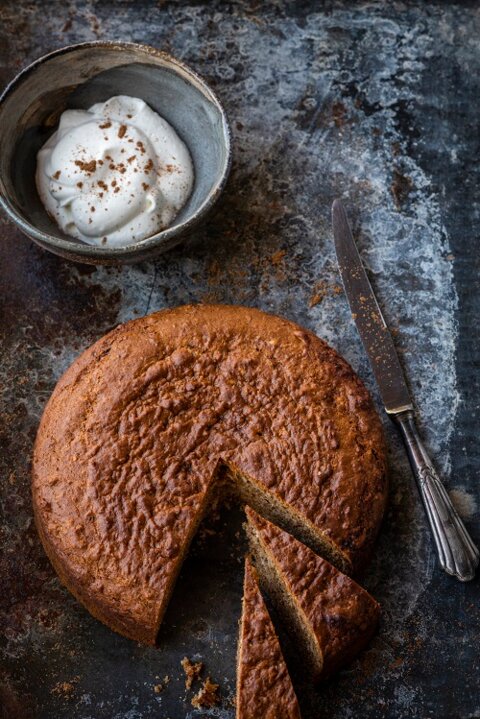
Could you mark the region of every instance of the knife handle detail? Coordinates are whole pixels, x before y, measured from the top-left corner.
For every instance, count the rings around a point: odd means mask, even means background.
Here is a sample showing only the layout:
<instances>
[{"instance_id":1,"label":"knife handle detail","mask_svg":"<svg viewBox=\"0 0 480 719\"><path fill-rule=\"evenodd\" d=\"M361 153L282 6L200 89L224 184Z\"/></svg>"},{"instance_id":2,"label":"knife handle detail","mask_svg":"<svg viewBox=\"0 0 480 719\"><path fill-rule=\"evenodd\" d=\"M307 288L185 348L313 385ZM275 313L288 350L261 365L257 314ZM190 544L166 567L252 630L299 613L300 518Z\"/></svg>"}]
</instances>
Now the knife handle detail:
<instances>
[{"instance_id":1,"label":"knife handle detail","mask_svg":"<svg viewBox=\"0 0 480 719\"><path fill-rule=\"evenodd\" d=\"M419 435L415 422L413 411L407 411L391 415L399 428L405 443L411 465L435 541L439 562L445 572L464 582L474 579L476 567L479 563L479 553L451 501L447 492L435 470Z\"/></svg>"}]
</instances>

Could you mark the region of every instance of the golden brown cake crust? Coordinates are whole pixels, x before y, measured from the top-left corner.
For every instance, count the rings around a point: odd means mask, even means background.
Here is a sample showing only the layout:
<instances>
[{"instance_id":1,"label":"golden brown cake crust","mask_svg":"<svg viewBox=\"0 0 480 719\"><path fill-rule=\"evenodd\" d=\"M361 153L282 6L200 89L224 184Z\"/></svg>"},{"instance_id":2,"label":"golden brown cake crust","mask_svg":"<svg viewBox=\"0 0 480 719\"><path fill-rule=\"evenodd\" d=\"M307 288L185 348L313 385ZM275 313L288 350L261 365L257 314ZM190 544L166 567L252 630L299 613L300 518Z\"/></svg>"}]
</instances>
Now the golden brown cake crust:
<instances>
[{"instance_id":1,"label":"golden brown cake crust","mask_svg":"<svg viewBox=\"0 0 480 719\"><path fill-rule=\"evenodd\" d=\"M269 562L274 564L286 592L292 599L291 604L296 606L304 622L310 627L320 651L323 665L321 676L325 678L353 659L371 638L377 626L380 612L380 606L371 595L351 579L286 532L264 519L247 506L246 511L250 536L255 535L252 545L255 555L258 550L267 555Z\"/></svg>"},{"instance_id":2,"label":"golden brown cake crust","mask_svg":"<svg viewBox=\"0 0 480 719\"><path fill-rule=\"evenodd\" d=\"M63 581L93 614L121 633L138 640L153 642L174 582L189 543L208 504L217 466L224 463L255 479L258 487L315 526L354 569L369 553L382 517L386 498L385 457L381 426L365 387L344 360L315 335L286 320L250 308L199 305L164 311L121 325L84 352L63 375L45 409L36 440L33 467L33 500L37 524L47 552Z\"/></svg>"},{"instance_id":3,"label":"golden brown cake crust","mask_svg":"<svg viewBox=\"0 0 480 719\"><path fill-rule=\"evenodd\" d=\"M258 586L255 570L247 557L245 564L244 590L237 665L236 719L300 719L299 706L283 656L276 633Z\"/></svg>"}]
</instances>

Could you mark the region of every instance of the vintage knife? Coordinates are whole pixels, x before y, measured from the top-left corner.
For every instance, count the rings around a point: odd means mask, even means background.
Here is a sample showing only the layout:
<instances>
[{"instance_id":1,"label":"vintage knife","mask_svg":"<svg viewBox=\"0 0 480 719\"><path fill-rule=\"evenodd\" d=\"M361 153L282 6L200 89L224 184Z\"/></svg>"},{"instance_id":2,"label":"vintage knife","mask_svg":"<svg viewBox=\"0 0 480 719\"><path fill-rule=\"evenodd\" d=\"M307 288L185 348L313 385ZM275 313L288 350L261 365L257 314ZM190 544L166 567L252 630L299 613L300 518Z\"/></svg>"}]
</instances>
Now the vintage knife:
<instances>
[{"instance_id":1,"label":"vintage knife","mask_svg":"<svg viewBox=\"0 0 480 719\"><path fill-rule=\"evenodd\" d=\"M465 528L429 458L417 430L412 403L403 372L392 339L381 312L354 242L343 205L339 200L335 200L332 207L333 232L338 263L348 301L361 339L370 361L386 411L398 426L406 447L411 465L433 535L441 567L449 574L462 581L472 580L479 562L479 552Z\"/></svg>"}]
</instances>

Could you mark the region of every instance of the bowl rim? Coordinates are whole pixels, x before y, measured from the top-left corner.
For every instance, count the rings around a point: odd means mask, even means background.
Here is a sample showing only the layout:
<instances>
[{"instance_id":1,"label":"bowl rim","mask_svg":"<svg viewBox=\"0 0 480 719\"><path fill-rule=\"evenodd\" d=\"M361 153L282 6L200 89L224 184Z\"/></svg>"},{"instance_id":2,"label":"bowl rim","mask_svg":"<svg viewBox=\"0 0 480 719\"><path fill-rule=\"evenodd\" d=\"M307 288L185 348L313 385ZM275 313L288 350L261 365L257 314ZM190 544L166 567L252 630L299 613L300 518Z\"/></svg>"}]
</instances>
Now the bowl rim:
<instances>
[{"instance_id":1,"label":"bowl rim","mask_svg":"<svg viewBox=\"0 0 480 719\"><path fill-rule=\"evenodd\" d=\"M173 239L185 234L199 223L213 206L223 190L229 175L232 163L232 131L224 107L215 93L201 76L187 64L179 60L167 52L146 44L124 41L99 40L72 44L58 48L38 58L21 70L6 86L0 96L0 111L6 100L37 67L54 57L83 48L128 49L136 49L166 61L174 71L183 70L182 77L191 83L193 79L200 87L204 94L218 109L222 122L222 132L225 149L225 159L219 177L214 186L196 212L179 224L162 230L147 238L123 247L109 248L66 239L43 232L26 220L14 209L5 192L0 187L0 205L11 220L26 234L45 246L65 251L80 256L92 258L96 257L100 260L129 258L136 253L143 254L166 245L166 250L173 246Z\"/></svg>"}]
</instances>

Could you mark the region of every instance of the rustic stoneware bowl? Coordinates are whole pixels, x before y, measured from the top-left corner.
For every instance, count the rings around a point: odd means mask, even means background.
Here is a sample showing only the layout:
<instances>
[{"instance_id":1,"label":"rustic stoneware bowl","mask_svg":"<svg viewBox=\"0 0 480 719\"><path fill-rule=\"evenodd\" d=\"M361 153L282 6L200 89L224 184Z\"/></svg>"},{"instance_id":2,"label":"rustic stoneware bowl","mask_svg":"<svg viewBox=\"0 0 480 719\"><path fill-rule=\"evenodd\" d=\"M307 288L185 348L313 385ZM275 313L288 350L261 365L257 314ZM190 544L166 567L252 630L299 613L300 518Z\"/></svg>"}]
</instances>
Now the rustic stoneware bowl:
<instances>
[{"instance_id":1,"label":"rustic stoneware bowl","mask_svg":"<svg viewBox=\"0 0 480 719\"><path fill-rule=\"evenodd\" d=\"M226 182L231 162L231 140L229 127L223 108L214 94L196 73L172 57L151 47L124 42L94 42L69 46L44 56L22 71L5 90L0 100L0 203L8 215L24 233L47 250L72 260L93 264L114 264L139 261L161 253L179 243L203 219L218 198ZM194 163L195 181L191 196L171 226L144 240L123 248L110 248L91 246L64 234L44 210L35 186L36 153L54 130L63 111L68 108L85 108L119 94L140 97L171 124L189 148Z\"/></svg>"}]
</instances>

